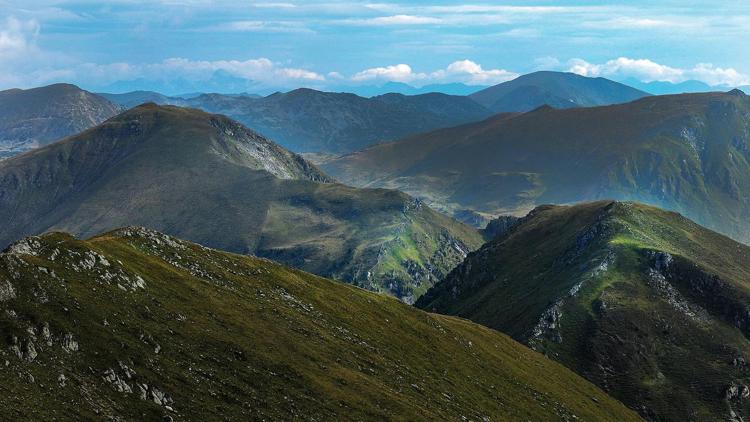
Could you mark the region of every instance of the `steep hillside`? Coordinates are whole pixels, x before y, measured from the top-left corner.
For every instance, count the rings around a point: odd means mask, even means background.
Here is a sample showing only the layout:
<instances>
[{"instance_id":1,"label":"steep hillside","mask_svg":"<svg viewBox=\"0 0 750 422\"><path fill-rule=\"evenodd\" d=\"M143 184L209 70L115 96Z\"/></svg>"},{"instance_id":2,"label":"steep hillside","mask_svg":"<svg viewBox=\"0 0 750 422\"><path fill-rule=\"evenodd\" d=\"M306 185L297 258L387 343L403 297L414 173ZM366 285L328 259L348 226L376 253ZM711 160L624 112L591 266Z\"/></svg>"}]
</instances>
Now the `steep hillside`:
<instances>
[{"instance_id":1,"label":"steep hillside","mask_svg":"<svg viewBox=\"0 0 750 422\"><path fill-rule=\"evenodd\" d=\"M706 229L677 214L639 204L603 201L573 206L543 206L536 209L515 226L481 248L419 300L416 306L441 313L460 316L502 331L561 362L651 420L743 420L750 415L750 320L750 248Z\"/></svg>"},{"instance_id":2,"label":"steep hillside","mask_svg":"<svg viewBox=\"0 0 750 422\"><path fill-rule=\"evenodd\" d=\"M60 232L20 241L0 256L0 326L3 330L0 371L1 419L6 420L236 420L510 420L638 420L636 415L572 372L496 332L463 320L424 313L397 300L286 268L266 260L215 251L142 228L123 228L83 242Z\"/></svg>"},{"instance_id":3,"label":"steep hillside","mask_svg":"<svg viewBox=\"0 0 750 422\"><path fill-rule=\"evenodd\" d=\"M372 98L364 98L353 94L325 92L308 89L299 89L286 93L278 93L262 98L209 94L187 99L165 99L164 103L198 108L213 113L224 114L261 133L295 152L344 153L361 149L370 145L426 131L479 120L489 117L492 113L469 98L435 93L412 96L389 94Z\"/></svg>"},{"instance_id":4,"label":"steep hillside","mask_svg":"<svg viewBox=\"0 0 750 422\"><path fill-rule=\"evenodd\" d=\"M470 95L473 100L495 112L523 112L532 110L544 105L561 109L577 107L585 107L625 103L650 95L646 92L641 91L626 85L603 78L590 78L571 73L542 71L524 75L513 80L490 87Z\"/></svg>"},{"instance_id":5,"label":"steep hillside","mask_svg":"<svg viewBox=\"0 0 750 422\"><path fill-rule=\"evenodd\" d=\"M67 136L75 134L98 124L120 112L120 107L104 98L83 90L73 85L65 84L57 84L44 87L25 90L15 89L0 91L0 159L5 158L38 147Z\"/></svg>"},{"instance_id":6,"label":"steep hillside","mask_svg":"<svg viewBox=\"0 0 750 422\"><path fill-rule=\"evenodd\" d=\"M79 135L0 163L0 219L6 223L0 226L0 244L5 245L22 237L56 229L87 236L127 225L141 225L233 252L259 254L320 275L346 280L371 289L387 291L407 300L414 299L461 261L467 252L481 246L481 236L473 229L437 213L401 192L376 189L358 189L326 182L331 181L313 165L228 118L191 109L148 104L129 111Z\"/></svg>"},{"instance_id":7,"label":"steep hillside","mask_svg":"<svg viewBox=\"0 0 750 422\"><path fill-rule=\"evenodd\" d=\"M523 215L537 204L574 202L607 198L639 201L678 211L706 226L742 241L750 241L750 98L736 90L731 92L650 97L626 104L602 107L556 110L547 107L523 114L503 114L481 122L438 131L375 147L328 162L322 167L327 173L347 183L357 186L397 188L422 199L432 206L452 213L467 209L490 215L509 214Z\"/></svg>"}]
</instances>

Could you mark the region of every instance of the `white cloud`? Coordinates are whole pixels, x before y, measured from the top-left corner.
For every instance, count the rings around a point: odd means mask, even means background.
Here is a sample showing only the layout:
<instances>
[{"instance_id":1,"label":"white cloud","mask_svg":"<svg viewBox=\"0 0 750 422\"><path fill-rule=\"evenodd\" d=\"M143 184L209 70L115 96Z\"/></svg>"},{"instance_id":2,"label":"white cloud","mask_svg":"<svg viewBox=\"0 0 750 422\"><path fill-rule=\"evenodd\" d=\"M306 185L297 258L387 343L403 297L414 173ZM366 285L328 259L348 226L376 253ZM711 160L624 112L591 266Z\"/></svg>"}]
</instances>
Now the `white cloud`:
<instances>
[{"instance_id":1,"label":"white cloud","mask_svg":"<svg viewBox=\"0 0 750 422\"><path fill-rule=\"evenodd\" d=\"M446 82L462 82L471 85L492 85L514 79L520 75L503 69L483 69L481 65L469 60L462 60L451 63L445 70L441 70L434 72L431 76L434 80Z\"/></svg>"},{"instance_id":2,"label":"white cloud","mask_svg":"<svg viewBox=\"0 0 750 422\"><path fill-rule=\"evenodd\" d=\"M373 81L389 81L419 84L435 83L461 82L471 85L489 85L504 82L516 78L519 74L502 69L483 69L481 65L469 60L461 60L449 64L446 68L427 73L414 72L411 66L404 64L372 68L361 71L352 76L351 80L356 82Z\"/></svg>"},{"instance_id":3,"label":"white cloud","mask_svg":"<svg viewBox=\"0 0 750 422\"><path fill-rule=\"evenodd\" d=\"M355 74L351 79L358 82L363 81L381 80L385 81L406 82L411 82L426 78L426 74L415 74L410 66L406 64L399 64L390 66L372 68L361 71Z\"/></svg>"},{"instance_id":4,"label":"white cloud","mask_svg":"<svg viewBox=\"0 0 750 422\"><path fill-rule=\"evenodd\" d=\"M295 80L300 81L324 81L325 77L315 72L304 69L281 67L267 58L252 59L243 61L235 60L199 61L182 58L171 58L158 63L131 67L135 77L153 77L178 76L185 77L195 80L207 80L217 71L224 71L234 76L259 82L287 82Z\"/></svg>"},{"instance_id":5,"label":"white cloud","mask_svg":"<svg viewBox=\"0 0 750 422\"><path fill-rule=\"evenodd\" d=\"M297 7L295 4L291 3L273 2L267 3L258 3L252 4L252 7L258 8L279 9L293 9Z\"/></svg>"},{"instance_id":6,"label":"white cloud","mask_svg":"<svg viewBox=\"0 0 750 422\"><path fill-rule=\"evenodd\" d=\"M677 83L689 80L698 80L713 86L720 85L738 86L750 83L750 78L734 69L717 67L709 63L700 63L691 68L677 68L657 63L648 59L633 59L625 57L621 57L601 64L594 64L581 59L574 59L569 62L569 71L585 76L622 77L620 78L632 77L645 82L662 81Z\"/></svg>"},{"instance_id":7,"label":"white cloud","mask_svg":"<svg viewBox=\"0 0 750 422\"><path fill-rule=\"evenodd\" d=\"M369 26L388 26L411 25L429 25L442 23L442 20L438 18L432 17L409 15L399 14L401 15L385 16L372 18L358 19L346 19L339 22L352 25Z\"/></svg>"},{"instance_id":8,"label":"white cloud","mask_svg":"<svg viewBox=\"0 0 750 422\"><path fill-rule=\"evenodd\" d=\"M706 19L699 17L687 17L683 16L675 17L673 16L651 17L618 16L618 17L583 22L582 26L588 28L610 30L644 29L657 30L673 30L677 29L686 30L697 30L703 28L708 24Z\"/></svg>"},{"instance_id":9,"label":"white cloud","mask_svg":"<svg viewBox=\"0 0 750 422\"><path fill-rule=\"evenodd\" d=\"M40 27L38 22L34 19L28 20L20 20L12 16L7 18L0 26L0 57L5 59L12 58L28 54L32 50L36 50L35 41L39 33Z\"/></svg>"},{"instance_id":10,"label":"white cloud","mask_svg":"<svg viewBox=\"0 0 750 422\"><path fill-rule=\"evenodd\" d=\"M284 21L268 21L246 20L227 22L206 28L206 30L213 31L248 32L286 33L315 33L300 22Z\"/></svg>"}]
</instances>

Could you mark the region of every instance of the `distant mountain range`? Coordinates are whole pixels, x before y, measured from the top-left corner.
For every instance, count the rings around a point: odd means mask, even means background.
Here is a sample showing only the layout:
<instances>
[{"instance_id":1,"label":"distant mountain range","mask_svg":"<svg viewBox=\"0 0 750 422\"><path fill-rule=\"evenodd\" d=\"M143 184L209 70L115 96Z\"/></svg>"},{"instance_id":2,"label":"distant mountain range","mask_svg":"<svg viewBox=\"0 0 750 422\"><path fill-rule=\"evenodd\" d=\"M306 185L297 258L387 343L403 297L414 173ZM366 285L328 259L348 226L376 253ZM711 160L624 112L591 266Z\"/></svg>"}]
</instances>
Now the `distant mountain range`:
<instances>
[{"instance_id":1,"label":"distant mountain range","mask_svg":"<svg viewBox=\"0 0 750 422\"><path fill-rule=\"evenodd\" d=\"M437 208L453 213L468 209L490 215L509 214L522 215L539 203L567 203L606 198L641 201L682 212L702 224L742 241L750 240L750 98L737 89L731 92L648 97L631 103L602 107L557 110L547 107L526 113L502 114L481 122L441 130L374 147L325 163L324 170L341 181L358 186L396 188L421 198Z\"/></svg>"},{"instance_id":2,"label":"distant mountain range","mask_svg":"<svg viewBox=\"0 0 750 422\"><path fill-rule=\"evenodd\" d=\"M359 87L358 92L368 98L346 93L325 92L308 89L300 89L285 93L276 93L263 97L239 89L253 89L247 85L236 86L239 93L207 94L184 91L177 95L167 95L153 91L136 91L117 94L102 93L85 100L62 96L63 86L70 92L86 92L70 85L58 85L30 90L27 96L32 96L57 111L48 113L45 118L65 110L81 109L98 116L72 116L54 127L61 128L68 124L79 131L116 114L111 103L101 101L103 97L126 108L131 108L147 102L199 108L209 112L228 115L296 152L317 154L322 157L349 153L379 143L391 141L414 134L481 120L497 112L526 112L546 104L558 108L584 107L627 102L648 94L603 78L588 78L573 74L557 72L537 72L476 92L480 87L472 87L461 84L431 85L415 88L403 83L389 83L375 87ZM8 135L0 154L7 156L38 146L37 137L47 142L76 133L72 128L51 132L39 123L35 113L45 109L40 105L28 109L16 108L13 113L6 112L5 126L23 134ZM650 83L651 91L698 90L693 86L680 89L678 85ZM215 85L207 84L201 87L209 91ZM82 101L88 101L87 106L81 106ZM711 88L703 84L701 90ZM448 92L455 95L429 91Z\"/></svg>"},{"instance_id":3,"label":"distant mountain range","mask_svg":"<svg viewBox=\"0 0 750 422\"><path fill-rule=\"evenodd\" d=\"M328 91L337 92L350 92L363 97L372 97L392 93L396 93L406 95L418 95L432 93L440 93L448 95L452 95L467 96L488 87L486 86L467 85L462 83L432 84L416 87L405 83L397 82L388 82L382 85L362 86L353 85L328 88Z\"/></svg>"},{"instance_id":4,"label":"distant mountain range","mask_svg":"<svg viewBox=\"0 0 750 422\"><path fill-rule=\"evenodd\" d=\"M537 72L473 93L476 89L459 84L447 86L427 86L417 89L401 83L388 83L370 92L359 92L372 98L365 98L349 93L322 92L310 89L299 89L285 93L276 93L263 98L246 95L206 94L189 98L169 97L153 92L140 91L123 94L101 94L127 108L145 101L198 108L214 113L225 114L254 129L293 151L303 153L343 154L417 133L482 120L497 112L510 111L527 111L546 104L559 108L582 107L627 102L649 94L603 78L588 78L569 73L551 72ZM449 95L429 91L437 89L463 95ZM392 93L376 95L388 91Z\"/></svg>"},{"instance_id":5,"label":"distant mountain range","mask_svg":"<svg viewBox=\"0 0 750 422\"><path fill-rule=\"evenodd\" d=\"M101 97L68 84L57 84L44 87L25 90L15 89L0 91L0 159L26 151L76 133L98 124L120 112L121 107Z\"/></svg>"},{"instance_id":6,"label":"distant mountain range","mask_svg":"<svg viewBox=\"0 0 750 422\"><path fill-rule=\"evenodd\" d=\"M750 357L750 248L702 227L677 214L638 204L604 201L567 207L541 206L471 256L416 303L423 309L463 317L510 334L598 385L649 420L689 420L712 421L740 420L750 416L750 388L747 380Z\"/></svg>"},{"instance_id":7,"label":"distant mountain range","mask_svg":"<svg viewBox=\"0 0 750 422\"><path fill-rule=\"evenodd\" d=\"M127 227L83 241L60 232L22 240L0 255L0 324L3 328L0 420L385 420L394 419L417 420L602 420L637 421L637 415L573 372L497 332L460 319L426 313L393 299L291 269L267 260L216 251L143 228Z\"/></svg>"},{"instance_id":8,"label":"distant mountain range","mask_svg":"<svg viewBox=\"0 0 750 422\"><path fill-rule=\"evenodd\" d=\"M677 83L673 83L664 81L642 82L634 78L630 78L623 81L622 83L650 93L656 95L666 95L688 93L701 93L710 92L729 91L736 87L727 85L709 85L700 81L693 80ZM750 86L742 86L737 88L744 91L746 93L750 94Z\"/></svg>"},{"instance_id":9,"label":"distant mountain range","mask_svg":"<svg viewBox=\"0 0 750 422\"><path fill-rule=\"evenodd\" d=\"M163 96L157 93L139 92L124 94L103 94L127 107L144 100L158 103L192 107L229 116L296 152L346 153L377 143L425 131L483 119L493 113L466 97L434 93L412 96L397 94L387 94L372 98L365 98L349 93L322 92L309 89L299 89L286 93L278 93L265 97L206 94L187 99Z\"/></svg>"},{"instance_id":10,"label":"distant mountain range","mask_svg":"<svg viewBox=\"0 0 750 422\"><path fill-rule=\"evenodd\" d=\"M479 247L483 241L477 231L434 211L417 200L397 191L352 188L335 183L313 165L228 118L192 109L146 104L128 111L74 137L0 163L0 219L6 222L0 228L0 247L28 235L59 229L86 237L125 225L142 225L225 250L267 257L317 274L342 279L372 290L386 291L410 302L461 261L466 253Z\"/></svg>"},{"instance_id":11,"label":"distant mountain range","mask_svg":"<svg viewBox=\"0 0 750 422\"><path fill-rule=\"evenodd\" d=\"M490 87L470 95L473 100L497 113L510 112L526 112L545 105L561 109L579 107L587 107L629 102L650 95L647 93L604 78L590 78L571 73L541 71L521 76L513 80Z\"/></svg>"}]
</instances>

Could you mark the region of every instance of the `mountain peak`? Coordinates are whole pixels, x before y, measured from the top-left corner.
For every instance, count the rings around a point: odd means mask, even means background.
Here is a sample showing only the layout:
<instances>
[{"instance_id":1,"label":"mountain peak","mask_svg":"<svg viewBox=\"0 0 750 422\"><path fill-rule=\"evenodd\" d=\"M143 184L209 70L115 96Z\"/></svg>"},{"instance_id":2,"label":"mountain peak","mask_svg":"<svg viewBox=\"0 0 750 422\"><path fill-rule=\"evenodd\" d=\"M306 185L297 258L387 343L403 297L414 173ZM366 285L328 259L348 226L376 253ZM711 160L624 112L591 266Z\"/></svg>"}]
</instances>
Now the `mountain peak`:
<instances>
[{"instance_id":1,"label":"mountain peak","mask_svg":"<svg viewBox=\"0 0 750 422\"><path fill-rule=\"evenodd\" d=\"M620 83L603 78L591 78L572 73L549 71L540 71L520 76L516 79L496 85L475 93L470 96L474 100L496 112L530 111L545 104L558 108L585 107L629 102L650 95L644 92Z\"/></svg>"},{"instance_id":2,"label":"mountain peak","mask_svg":"<svg viewBox=\"0 0 750 422\"><path fill-rule=\"evenodd\" d=\"M120 112L121 108L108 100L71 84L56 84L24 90L14 89L0 92L0 159L6 158L82 131L98 124Z\"/></svg>"},{"instance_id":3,"label":"mountain peak","mask_svg":"<svg viewBox=\"0 0 750 422\"><path fill-rule=\"evenodd\" d=\"M651 420L724 420L736 412L747 415L748 403L732 402L727 409L726 392L746 379L735 363L749 360L750 319L745 311L750 305L750 287L746 281L750 270L750 248L695 224L679 214L633 202L617 202L608 200L569 206L541 206L471 255L448 276L420 298L416 305L426 310L460 316L507 333L578 372ZM701 390L688 388L699 383Z\"/></svg>"}]
</instances>

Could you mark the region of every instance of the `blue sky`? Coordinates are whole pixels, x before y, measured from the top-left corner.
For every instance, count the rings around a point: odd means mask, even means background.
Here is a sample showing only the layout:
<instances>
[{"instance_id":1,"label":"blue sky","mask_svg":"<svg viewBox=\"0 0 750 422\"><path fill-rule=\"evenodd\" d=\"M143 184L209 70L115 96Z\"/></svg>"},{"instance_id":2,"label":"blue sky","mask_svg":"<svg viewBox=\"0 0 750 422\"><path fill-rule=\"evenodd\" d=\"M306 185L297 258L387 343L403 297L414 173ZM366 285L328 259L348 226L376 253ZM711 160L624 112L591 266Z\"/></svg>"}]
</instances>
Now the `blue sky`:
<instances>
[{"instance_id":1,"label":"blue sky","mask_svg":"<svg viewBox=\"0 0 750 422\"><path fill-rule=\"evenodd\" d=\"M0 0L0 88L27 87L64 81L94 90L139 86L172 91L209 83L228 84L254 90L298 87L329 88L356 85L378 85L390 80L417 85L457 82L475 85L488 85L511 79L519 74L541 69L570 71L591 76L605 76L616 80L669 81L701 80L711 85L750 85L750 4L747 0L689 1L629 1L613 2L557 1L449 2L440 0L387 2L318 1L132 0L98 1L87 0Z\"/></svg>"}]
</instances>

